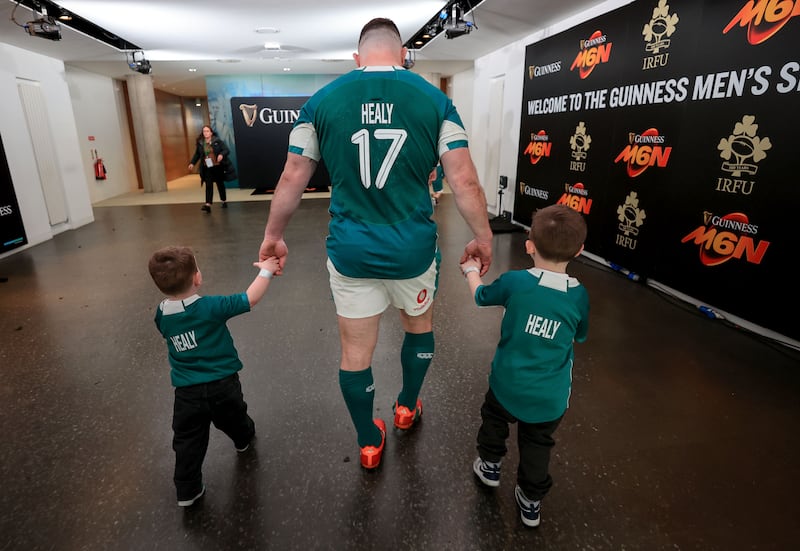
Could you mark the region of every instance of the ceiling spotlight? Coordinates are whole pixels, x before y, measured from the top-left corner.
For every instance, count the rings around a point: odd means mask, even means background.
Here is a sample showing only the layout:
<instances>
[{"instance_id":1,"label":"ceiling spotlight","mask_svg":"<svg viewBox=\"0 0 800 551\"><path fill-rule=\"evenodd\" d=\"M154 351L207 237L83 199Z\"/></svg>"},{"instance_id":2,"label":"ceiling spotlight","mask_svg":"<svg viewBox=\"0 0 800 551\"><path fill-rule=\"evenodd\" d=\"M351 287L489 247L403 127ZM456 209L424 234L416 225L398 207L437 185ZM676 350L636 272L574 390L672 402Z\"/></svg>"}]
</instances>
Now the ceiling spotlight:
<instances>
[{"instance_id":1,"label":"ceiling spotlight","mask_svg":"<svg viewBox=\"0 0 800 551\"><path fill-rule=\"evenodd\" d=\"M56 41L62 39L60 27L53 17L44 15L42 17L28 22L23 26L29 35Z\"/></svg>"},{"instance_id":2,"label":"ceiling spotlight","mask_svg":"<svg viewBox=\"0 0 800 551\"><path fill-rule=\"evenodd\" d=\"M447 39L452 39L470 33L474 27L473 23L469 21L462 21L462 22L451 27L445 29L445 35Z\"/></svg>"},{"instance_id":3,"label":"ceiling spotlight","mask_svg":"<svg viewBox=\"0 0 800 551\"><path fill-rule=\"evenodd\" d=\"M475 8L485 0L447 0L444 7L437 11L404 45L409 51L422 50L434 39L441 34L445 34L447 39L452 39L478 30L475 15Z\"/></svg>"},{"instance_id":4,"label":"ceiling spotlight","mask_svg":"<svg viewBox=\"0 0 800 551\"><path fill-rule=\"evenodd\" d=\"M148 75L152 73L152 69L150 61L145 59L143 51L135 51L131 52L131 56L128 65L132 70L142 74ZM139 55L137 60L137 54Z\"/></svg>"},{"instance_id":5,"label":"ceiling spotlight","mask_svg":"<svg viewBox=\"0 0 800 551\"><path fill-rule=\"evenodd\" d=\"M439 14L441 26L444 30L447 39L451 39L468 34L473 30L477 28L474 21L474 14L472 21L464 19L465 7L457 0L450 7L449 14L446 9ZM466 0L466 9L471 11L472 7L468 0ZM448 15L442 19L442 14Z\"/></svg>"}]
</instances>

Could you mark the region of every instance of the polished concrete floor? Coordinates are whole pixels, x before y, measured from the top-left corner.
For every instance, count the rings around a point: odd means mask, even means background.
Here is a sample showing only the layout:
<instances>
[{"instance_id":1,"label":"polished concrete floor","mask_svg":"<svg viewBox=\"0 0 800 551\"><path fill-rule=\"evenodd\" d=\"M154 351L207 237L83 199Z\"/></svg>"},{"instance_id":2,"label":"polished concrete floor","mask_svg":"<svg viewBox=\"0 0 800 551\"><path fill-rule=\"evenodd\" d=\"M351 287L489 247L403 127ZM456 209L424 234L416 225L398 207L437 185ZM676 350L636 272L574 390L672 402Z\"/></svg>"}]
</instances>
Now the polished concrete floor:
<instances>
[{"instance_id":1,"label":"polished concrete floor","mask_svg":"<svg viewBox=\"0 0 800 551\"><path fill-rule=\"evenodd\" d=\"M500 488L489 490L477 483L471 471L480 407L502 312L474 307L456 261L469 234L448 195L437 209L444 258L435 318L437 352L421 395L426 412L420 425L406 434L389 432L382 467L369 474L360 469L354 433L337 384L339 343L324 267L327 199L304 199L286 234L291 253L285 275L275 280L262 304L229 323L245 367L240 376L258 433L253 450L239 456L225 435L213 431L204 471L207 494L194 508L177 508L172 480L171 419L172 398L165 347L151 319L161 297L146 271L150 253L165 244L188 244L196 250L208 294L239 292L251 282L269 202L240 202L204 215L195 204L98 207L92 224L1 260L0 307L0 550L231 550L235 549L506 550L676 550L795 549L800 539L800 440L800 357L793 351L702 316L696 310L582 258L570 267L591 293L590 339L577 347L572 405L557 433L551 470L556 484L543 503L541 527L529 530L521 524L513 497L516 446L512 444ZM402 335L396 314L385 316L374 363L377 413L388 421L400 380L398 353ZM496 261L489 276L528 265L521 232L495 236Z\"/></svg>"}]
</instances>

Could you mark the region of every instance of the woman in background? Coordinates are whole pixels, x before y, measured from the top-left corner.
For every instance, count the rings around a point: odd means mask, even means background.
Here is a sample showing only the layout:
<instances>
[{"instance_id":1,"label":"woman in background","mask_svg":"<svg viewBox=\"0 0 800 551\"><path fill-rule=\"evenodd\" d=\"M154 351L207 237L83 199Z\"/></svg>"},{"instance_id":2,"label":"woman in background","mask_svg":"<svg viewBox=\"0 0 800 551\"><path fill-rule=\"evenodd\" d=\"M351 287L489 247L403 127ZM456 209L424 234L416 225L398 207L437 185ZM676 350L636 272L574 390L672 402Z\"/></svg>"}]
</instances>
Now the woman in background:
<instances>
[{"instance_id":1,"label":"woman in background","mask_svg":"<svg viewBox=\"0 0 800 551\"><path fill-rule=\"evenodd\" d=\"M205 182L205 204L200 208L205 212L210 213L213 200L213 185L216 184L223 208L227 208L226 198L225 175L224 167L231 164L228 158L230 152L227 146L210 126L205 125L197 139L196 150L189 164L189 171L193 170L196 163L201 160L200 169L201 185Z\"/></svg>"}]
</instances>

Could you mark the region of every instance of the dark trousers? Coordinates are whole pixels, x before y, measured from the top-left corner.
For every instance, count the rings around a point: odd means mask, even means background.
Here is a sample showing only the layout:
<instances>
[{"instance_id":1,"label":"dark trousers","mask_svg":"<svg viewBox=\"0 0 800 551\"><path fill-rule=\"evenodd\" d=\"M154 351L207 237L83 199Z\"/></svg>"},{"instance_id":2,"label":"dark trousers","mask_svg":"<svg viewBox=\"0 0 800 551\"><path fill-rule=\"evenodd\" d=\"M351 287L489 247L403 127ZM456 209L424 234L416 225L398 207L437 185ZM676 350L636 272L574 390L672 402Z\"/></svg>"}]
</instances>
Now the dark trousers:
<instances>
[{"instance_id":1,"label":"dark trousers","mask_svg":"<svg viewBox=\"0 0 800 551\"><path fill-rule=\"evenodd\" d=\"M226 190L223 170L221 164L213 167L209 167L206 172L206 177L205 182L206 186L205 191L205 202L209 204L213 203L213 185L216 184L219 196L222 202L226 202Z\"/></svg>"},{"instance_id":2,"label":"dark trousers","mask_svg":"<svg viewBox=\"0 0 800 551\"><path fill-rule=\"evenodd\" d=\"M499 403L491 389L488 389L481 410L482 423L477 436L477 448L480 456L484 461L499 462L507 453L506 441L509 435L509 423L518 423L518 443L520 460L517 473L517 482L527 498L531 500L540 500L547 494L553 482L549 472L549 463L551 450L555 443L552 436L563 416L551 421L540 423L527 423L520 421L513 416Z\"/></svg>"},{"instance_id":3,"label":"dark trousers","mask_svg":"<svg viewBox=\"0 0 800 551\"><path fill-rule=\"evenodd\" d=\"M207 451L211 423L232 439L236 448L242 448L249 443L255 433L254 422L247 413L247 405L244 401L238 374L234 374L223 379L208 383L175 388L175 395L173 421L173 448L176 454L174 477L178 500L187 500L196 496L202 488L202 465Z\"/></svg>"}]
</instances>

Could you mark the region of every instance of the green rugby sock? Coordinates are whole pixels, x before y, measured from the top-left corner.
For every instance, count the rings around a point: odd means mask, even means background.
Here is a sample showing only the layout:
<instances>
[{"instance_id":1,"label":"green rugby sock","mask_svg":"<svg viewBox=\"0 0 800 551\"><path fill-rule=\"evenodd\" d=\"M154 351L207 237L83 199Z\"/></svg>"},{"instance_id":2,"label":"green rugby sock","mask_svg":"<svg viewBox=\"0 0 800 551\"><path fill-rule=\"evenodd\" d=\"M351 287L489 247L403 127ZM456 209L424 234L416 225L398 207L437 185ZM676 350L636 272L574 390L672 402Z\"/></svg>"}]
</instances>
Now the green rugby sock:
<instances>
[{"instance_id":1,"label":"green rugby sock","mask_svg":"<svg viewBox=\"0 0 800 551\"><path fill-rule=\"evenodd\" d=\"M403 379L403 386L397 400L400 405L404 405L413 411L428 369L433 357L434 349L434 337L433 332L419 334L405 333L404 339L401 351L401 360Z\"/></svg>"},{"instance_id":2,"label":"green rugby sock","mask_svg":"<svg viewBox=\"0 0 800 551\"><path fill-rule=\"evenodd\" d=\"M356 372L350 372L339 369L339 380L340 388L357 433L359 448L370 445L378 447L381 443L381 434L373 420L374 382L371 367L365 370Z\"/></svg>"}]
</instances>

